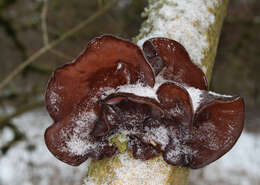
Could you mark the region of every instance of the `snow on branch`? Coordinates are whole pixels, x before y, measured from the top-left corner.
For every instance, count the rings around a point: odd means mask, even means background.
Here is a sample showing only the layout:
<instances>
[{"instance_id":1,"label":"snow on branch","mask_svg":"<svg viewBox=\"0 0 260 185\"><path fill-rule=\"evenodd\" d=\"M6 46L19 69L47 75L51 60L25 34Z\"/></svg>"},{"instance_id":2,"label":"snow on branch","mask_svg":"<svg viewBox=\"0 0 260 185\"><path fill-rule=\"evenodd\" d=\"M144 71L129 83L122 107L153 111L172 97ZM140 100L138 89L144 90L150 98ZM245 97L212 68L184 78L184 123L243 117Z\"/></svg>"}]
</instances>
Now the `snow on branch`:
<instances>
[{"instance_id":1,"label":"snow on branch","mask_svg":"<svg viewBox=\"0 0 260 185\"><path fill-rule=\"evenodd\" d=\"M228 2L228 0L150 0L149 5L145 10L143 14L147 19L143 24L140 30L140 34L135 39L140 47L146 39L154 37L164 37L178 41L183 45L188 52L193 62L196 64L206 73L209 81L210 78L215 56L219 37Z\"/></svg>"}]
</instances>

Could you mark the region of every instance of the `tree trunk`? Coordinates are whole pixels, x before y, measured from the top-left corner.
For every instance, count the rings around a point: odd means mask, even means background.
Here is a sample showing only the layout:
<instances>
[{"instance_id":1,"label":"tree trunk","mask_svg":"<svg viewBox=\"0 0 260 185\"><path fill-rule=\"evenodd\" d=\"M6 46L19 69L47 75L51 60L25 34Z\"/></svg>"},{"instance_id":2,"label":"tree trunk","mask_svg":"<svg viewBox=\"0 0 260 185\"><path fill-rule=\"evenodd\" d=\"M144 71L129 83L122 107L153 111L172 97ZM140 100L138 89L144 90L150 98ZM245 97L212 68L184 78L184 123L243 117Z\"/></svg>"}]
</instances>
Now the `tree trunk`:
<instances>
[{"instance_id":1,"label":"tree trunk","mask_svg":"<svg viewBox=\"0 0 260 185\"><path fill-rule=\"evenodd\" d=\"M140 47L146 39L153 37L166 37L180 42L187 50L193 62L199 66L207 76L208 82L210 82L215 57L221 29L229 0L150 0L149 5L142 14L148 18L143 24L139 35L134 39ZM129 152L125 151L125 143L121 143L119 138L115 143L121 149L121 153L111 159L106 159L99 161L92 161L89 167L88 173L85 179L84 185L154 185L186 185L188 180L189 173L189 169L169 165L159 156L151 160L146 161L134 160Z\"/></svg>"}]
</instances>

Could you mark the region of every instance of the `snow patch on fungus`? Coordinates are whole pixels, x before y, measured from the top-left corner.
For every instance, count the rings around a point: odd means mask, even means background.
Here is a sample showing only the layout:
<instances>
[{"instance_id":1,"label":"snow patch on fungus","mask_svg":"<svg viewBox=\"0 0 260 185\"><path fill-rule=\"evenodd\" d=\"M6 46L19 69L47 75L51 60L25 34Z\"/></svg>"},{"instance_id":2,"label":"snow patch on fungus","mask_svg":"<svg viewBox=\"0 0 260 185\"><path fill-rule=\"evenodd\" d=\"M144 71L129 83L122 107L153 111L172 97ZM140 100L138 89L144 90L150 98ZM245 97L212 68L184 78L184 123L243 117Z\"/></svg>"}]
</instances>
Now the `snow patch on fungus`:
<instances>
[{"instance_id":1,"label":"snow patch on fungus","mask_svg":"<svg viewBox=\"0 0 260 185\"><path fill-rule=\"evenodd\" d=\"M149 87L151 86L146 86L143 84L139 82L138 82L135 84L128 84L117 87L117 89L112 89L110 88L104 91L103 96L102 94L101 99L104 99L111 94L120 92L123 93L131 93L137 96L146 97L152 98L158 101L159 101L156 93L159 87L164 83L170 81L163 78L161 74L157 75L155 80L156 82L153 88Z\"/></svg>"},{"instance_id":2,"label":"snow patch on fungus","mask_svg":"<svg viewBox=\"0 0 260 185\"><path fill-rule=\"evenodd\" d=\"M205 56L205 52L208 52L209 43L207 39L207 32L209 28L215 21L215 16L210 10L219 5L219 0L213 0L209 1L201 0L197 0L193 3L191 3L191 0L165 0L163 1L154 1L151 6L146 9L146 14L148 14L147 26L144 26L143 30L141 30L141 36L143 32L142 39L137 42L140 47L144 42L150 38L155 37L164 37L175 40L179 42L185 47L189 54L193 62L202 68L202 61ZM158 10L154 8L158 6ZM155 10L157 11L150 11Z\"/></svg>"},{"instance_id":3,"label":"snow patch on fungus","mask_svg":"<svg viewBox=\"0 0 260 185\"><path fill-rule=\"evenodd\" d=\"M231 98L233 96L229 95L219 94L215 92L209 91L209 94L216 96L222 97Z\"/></svg>"},{"instance_id":4,"label":"snow patch on fungus","mask_svg":"<svg viewBox=\"0 0 260 185\"><path fill-rule=\"evenodd\" d=\"M186 87L186 89L188 92L191 98L194 112L196 111L199 106L202 99L202 97L203 91L199 89L192 87Z\"/></svg>"},{"instance_id":5,"label":"snow patch on fungus","mask_svg":"<svg viewBox=\"0 0 260 185\"><path fill-rule=\"evenodd\" d=\"M79 135L73 135L73 137L69 140L71 141L66 142L67 150L72 153L79 156L87 154L90 150L91 151L97 147L97 143L90 142L88 141L89 142L84 141L77 136Z\"/></svg>"},{"instance_id":6,"label":"snow patch on fungus","mask_svg":"<svg viewBox=\"0 0 260 185\"><path fill-rule=\"evenodd\" d=\"M63 147L62 151L66 151L76 155L82 155L82 156L96 148L98 144L87 140L86 136L88 136L91 130L92 129L85 129L84 128L89 126L88 124L90 124L94 122L97 118L96 114L93 112L83 112L85 113L80 113L74 117L73 118L72 120L75 121L75 122L77 126L73 128L73 132L71 137L70 140L66 141L66 145ZM62 132L64 133L64 137L67 138L67 135L71 135L72 134L65 130ZM83 128L84 130L84 132L82 132L83 130ZM84 139L84 140L82 139L83 137Z\"/></svg>"},{"instance_id":7,"label":"snow patch on fungus","mask_svg":"<svg viewBox=\"0 0 260 185\"><path fill-rule=\"evenodd\" d=\"M50 101L51 105L55 108L53 109L58 112L59 110L58 105L62 100L62 98L58 95L60 94L57 94L54 90L52 91L51 92L50 97Z\"/></svg>"},{"instance_id":8,"label":"snow patch on fungus","mask_svg":"<svg viewBox=\"0 0 260 185\"><path fill-rule=\"evenodd\" d=\"M151 137L152 141L154 141L159 144L160 144L162 149L164 150L168 144L169 142L168 129L164 126L162 125L157 128L146 128L147 134L148 132L148 137Z\"/></svg>"},{"instance_id":9,"label":"snow patch on fungus","mask_svg":"<svg viewBox=\"0 0 260 185\"><path fill-rule=\"evenodd\" d=\"M73 116L73 121L75 121L77 125L77 126L82 127L86 126L86 124L91 123L92 123L97 119L97 115L93 112L81 112L79 113L74 118Z\"/></svg>"},{"instance_id":10,"label":"snow patch on fungus","mask_svg":"<svg viewBox=\"0 0 260 185\"><path fill-rule=\"evenodd\" d=\"M131 93L137 95L137 96L153 98L157 100L157 98L156 89L152 88L148 86L143 86L143 84L139 83L135 84L132 84L120 86L119 87L117 90L117 92Z\"/></svg>"}]
</instances>

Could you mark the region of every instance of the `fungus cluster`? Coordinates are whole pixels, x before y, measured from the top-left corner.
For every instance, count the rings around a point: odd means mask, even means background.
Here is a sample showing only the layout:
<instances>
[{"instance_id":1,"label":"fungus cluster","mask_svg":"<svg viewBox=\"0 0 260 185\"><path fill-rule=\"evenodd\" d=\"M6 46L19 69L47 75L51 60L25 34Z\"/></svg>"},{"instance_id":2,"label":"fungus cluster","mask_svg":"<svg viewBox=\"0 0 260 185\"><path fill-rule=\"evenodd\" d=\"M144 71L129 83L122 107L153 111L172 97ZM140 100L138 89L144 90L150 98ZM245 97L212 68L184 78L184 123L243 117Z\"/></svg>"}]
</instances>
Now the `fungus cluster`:
<instances>
[{"instance_id":1,"label":"fungus cluster","mask_svg":"<svg viewBox=\"0 0 260 185\"><path fill-rule=\"evenodd\" d=\"M238 96L224 96L208 91L207 83L205 75L196 65L192 63L189 56L184 47L175 41L164 38L155 38L147 40L143 46L143 51L134 43L112 36L102 36L91 41L83 53L73 62L57 69L52 76L49 82L46 93L46 101L47 109L54 122L45 132L45 141L48 148L57 158L71 165L78 165L90 158L98 160L115 155L118 151L116 146L109 143L109 139L118 133L124 133L128 139L128 150L132 152L134 159L147 160L162 153L164 160L171 165L183 166L193 168L200 168L218 159L232 148L242 132L244 119L244 106L243 99Z\"/></svg>"}]
</instances>

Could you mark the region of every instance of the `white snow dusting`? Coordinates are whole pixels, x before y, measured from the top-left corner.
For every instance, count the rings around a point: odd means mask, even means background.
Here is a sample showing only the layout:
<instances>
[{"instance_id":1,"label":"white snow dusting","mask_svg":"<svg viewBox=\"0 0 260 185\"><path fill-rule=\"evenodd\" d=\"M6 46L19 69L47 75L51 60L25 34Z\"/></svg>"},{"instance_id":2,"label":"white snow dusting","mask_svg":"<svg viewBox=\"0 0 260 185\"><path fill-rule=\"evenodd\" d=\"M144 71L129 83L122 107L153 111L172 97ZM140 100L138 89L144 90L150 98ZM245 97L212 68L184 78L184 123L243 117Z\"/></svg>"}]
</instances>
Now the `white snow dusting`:
<instances>
[{"instance_id":1,"label":"white snow dusting","mask_svg":"<svg viewBox=\"0 0 260 185\"><path fill-rule=\"evenodd\" d=\"M82 155L82 156L89 152L90 151L96 148L97 144L96 143L83 141L80 137L77 136L79 135L74 134L71 139L67 142L66 143L67 148L64 150L68 150L69 152L79 156Z\"/></svg>"},{"instance_id":2,"label":"white snow dusting","mask_svg":"<svg viewBox=\"0 0 260 185\"><path fill-rule=\"evenodd\" d=\"M165 182L165 179L167 179L170 171L171 170L170 166L165 163L161 157L156 161L143 161L134 159L130 157L128 153L120 153L122 154L118 154L118 157L120 162L120 166L117 168L115 168L115 173L113 177L112 178L114 183L112 184L129 185L160 185ZM96 183L90 178L89 178L85 180L85 184L83 185L95 185ZM109 183L105 182L100 185L107 185L111 183Z\"/></svg>"},{"instance_id":3,"label":"white snow dusting","mask_svg":"<svg viewBox=\"0 0 260 185\"><path fill-rule=\"evenodd\" d=\"M201 96L203 92L202 90L192 87L186 87L186 89L188 92L191 98L192 103L194 112L196 111L199 106L202 99L202 96Z\"/></svg>"},{"instance_id":4,"label":"white snow dusting","mask_svg":"<svg viewBox=\"0 0 260 185\"><path fill-rule=\"evenodd\" d=\"M155 82L156 82L153 88L149 87L151 86L146 86L143 84L139 82L138 82L135 84L128 84L117 87L117 89L109 89L105 91L104 90L104 94L100 97L103 99L110 95L110 94L119 92L124 93L131 93L137 96L146 97L152 98L158 101L157 95L156 93L159 87L164 83L168 81L169 80L165 80L160 74L156 76Z\"/></svg>"},{"instance_id":5,"label":"white snow dusting","mask_svg":"<svg viewBox=\"0 0 260 185\"><path fill-rule=\"evenodd\" d=\"M216 96L229 98L233 96L230 95L227 95L219 94L215 92L209 91L209 94Z\"/></svg>"},{"instance_id":6,"label":"white snow dusting","mask_svg":"<svg viewBox=\"0 0 260 185\"><path fill-rule=\"evenodd\" d=\"M83 129L90 126L89 125L93 124L93 123L97 118L96 114L93 112L83 112L85 113L80 113L73 118L73 121L75 121L77 126L73 129L72 135L71 137L71 133L67 133L65 129L64 132L66 139L67 137L66 135L69 134L70 136L70 140L68 141L66 141L66 146L62 148L63 151L67 151L76 155L84 155L97 147L97 143L92 142L85 140L87 139L86 136L88 136L91 129ZM84 137L84 141L83 139Z\"/></svg>"},{"instance_id":7,"label":"white snow dusting","mask_svg":"<svg viewBox=\"0 0 260 185\"><path fill-rule=\"evenodd\" d=\"M146 129L147 133L148 131L148 137L149 135L154 142L155 140L155 142L160 144L163 150L164 150L169 142L168 130L165 126L161 125L160 127L156 128Z\"/></svg>"},{"instance_id":8,"label":"white snow dusting","mask_svg":"<svg viewBox=\"0 0 260 185\"><path fill-rule=\"evenodd\" d=\"M87 170L88 163L85 163L79 167L72 167L65 164L55 158L48 150L45 144L43 135L46 128L52 122L46 112L41 110L35 110L13 119L14 124L16 125L21 132L25 133L27 139L19 142L11 147L6 154L0 154L0 184L3 185L70 185L80 185L83 178ZM0 132L0 138L7 137L5 138L9 140L11 138L11 134L7 133ZM10 131L4 130L4 132L8 132Z\"/></svg>"},{"instance_id":9,"label":"white snow dusting","mask_svg":"<svg viewBox=\"0 0 260 185\"><path fill-rule=\"evenodd\" d=\"M152 88L148 86L144 86L143 84L139 83L135 84L132 84L120 86L117 91L118 92L131 93L137 95L137 96L146 97L152 98L158 100L157 98L157 94L156 93L157 89L156 88Z\"/></svg>"},{"instance_id":10,"label":"white snow dusting","mask_svg":"<svg viewBox=\"0 0 260 185\"><path fill-rule=\"evenodd\" d=\"M204 53L208 50L209 44L207 38L207 31L212 24L213 24L215 20L215 15L209 10L218 5L220 0L213 0L209 1L201 0L197 0L194 3L190 0L166 0L162 2L160 1L153 3L152 6L162 6L158 11L149 11L149 7L146 12L149 12L149 16L147 22L150 25L148 33L142 39L137 42L140 47L147 39L154 37L164 37L175 40L179 42L185 47L189 54L193 62L202 68L202 60L205 58ZM148 30L140 30L146 32Z\"/></svg>"},{"instance_id":11,"label":"white snow dusting","mask_svg":"<svg viewBox=\"0 0 260 185\"><path fill-rule=\"evenodd\" d=\"M0 147L3 147L4 146L14 138L14 134L12 130L10 128L6 127L5 127L1 130L0 131Z\"/></svg>"},{"instance_id":12,"label":"white snow dusting","mask_svg":"<svg viewBox=\"0 0 260 185\"><path fill-rule=\"evenodd\" d=\"M148 165L148 161L144 161L136 160L132 158L126 153L122 154L120 154L119 159L121 163L121 166L115 170L115 174L117 178L121 180L121 184L128 185L143 185L147 184L152 185L158 185L165 181L166 178L167 180L168 173L160 173L161 166L160 165L161 163L156 162L150 163L153 165ZM170 167L166 167L168 172L170 171ZM154 174L158 174L155 177Z\"/></svg>"}]
</instances>

